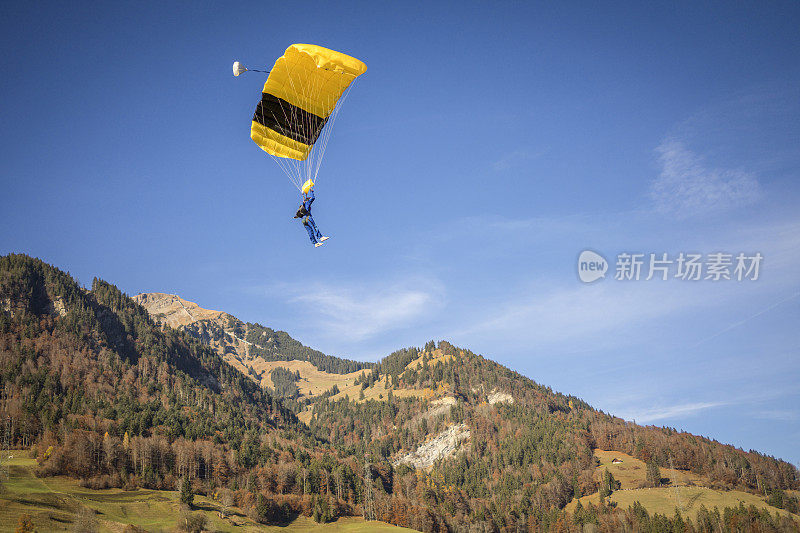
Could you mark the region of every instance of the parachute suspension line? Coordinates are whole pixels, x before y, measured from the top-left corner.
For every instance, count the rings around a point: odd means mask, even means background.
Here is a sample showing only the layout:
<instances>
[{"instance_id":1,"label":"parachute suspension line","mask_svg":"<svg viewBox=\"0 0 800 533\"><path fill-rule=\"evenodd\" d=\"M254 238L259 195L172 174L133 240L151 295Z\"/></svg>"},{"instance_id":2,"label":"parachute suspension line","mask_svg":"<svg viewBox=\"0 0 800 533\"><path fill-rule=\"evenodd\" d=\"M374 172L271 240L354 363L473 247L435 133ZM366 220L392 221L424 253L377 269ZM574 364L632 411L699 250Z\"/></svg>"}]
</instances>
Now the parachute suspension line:
<instances>
[{"instance_id":1,"label":"parachute suspension line","mask_svg":"<svg viewBox=\"0 0 800 533\"><path fill-rule=\"evenodd\" d=\"M308 108L309 114L303 116L302 126L304 134L307 138L313 138L311 112ZM304 161L300 162L300 169L302 176L301 181L305 182L308 177L308 168L310 163L311 155L314 149L313 145L312 145ZM306 102L310 102L314 100L314 87L309 85L311 84L307 82L302 84L302 91L297 91L302 95ZM315 79L312 75L311 80Z\"/></svg>"},{"instance_id":2,"label":"parachute suspension line","mask_svg":"<svg viewBox=\"0 0 800 533\"><path fill-rule=\"evenodd\" d=\"M319 132L311 132L317 135L317 139L309 155L306 167L306 179L313 179L316 183L316 177L319 167L320 161L318 156L321 147L320 143L324 138L325 135L331 128L329 107L331 103L331 96L328 96L325 102L322 110L327 116L326 122ZM326 78L316 77L317 81L316 86L311 88L311 98L318 101L324 86L336 73L328 75Z\"/></svg>"},{"instance_id":3,"label":"parachute suspension line","mask_svg":"<svg viewBox=\"0 0 800 533\"><path fill-rule=\"evenodd\" d=\"M318 155L320 151L314 142L305 160L301 161L293 160L290 164L296 173L295 186L301 190L304 182L317 174L320 162ZM312 83L300 83L301 87L296 87L294 77L290 74L288 79L293 91L302 95L307 102L318 101L325 84L334 74L329 75L327 79L323 79L319 76L311 76ZM320 127L316 124L310 114L298 116L293 114L292 118L294 122L300 126L302 134L308 138L319 138L320 132L314 130ZM326 110L331 107L331 98L330 95L321 110L323 115L331 116ZM329 128L323 124L322 132L328 133Z\"/></svg>"},{"instance_id":4,"label":"parachute suspension line","mask_svg":"<svg viewBox=\"0 0 800 533\"><path fill-rule=\"evenodd\" d=\"M328 115L326 123L321 131L311 155L311 160L307 170L308 170L308 178L312 179L316 182L320 163L321 163L319 155L324 149L323 145L325 136L332 129L331 117L331 113L328 109L331 103L329 96L324 105L325 105L324 109ZM320 80L320 87L337 74L333 73L327 76L324 80ZM318 94L314 96L317 98Z\"/></svg>"},{"instance_id":5,"label":"parachute suspension line","mask_svg":"<svg viewBox=\"0 0 800 533\"><path fill-rule=\"evenodd\" d=\"M332 133L333 127L342 104L348 93L354 78L343 92L343 95L329 95L323 105L322 110L328 117L325 125L318 131L314 131L313 127L318 127L311 123L310 117L306 117L306 121L303 123L304 133L311 137L317 136L317 140L310 151L308 157L299 166L298 173L302 176L299 182L303 183L310 178L316 183L321 165L327 145ZM301 94L309 101L319 100L320 95L326 83L335 76L344 74L332 71L325 80L316 76L317 81L297 92ZM290 78L293 90L297 90L292 79Z\"/></svg>"},{"instance_id":6,"label":"parachute suspension line","mask_svg":"<svg viewBox=\"0 0 800 533\"><path fill-rule=\"evenodd\" d=\"M272 158L278 165L281 169L287 176L293 185L299 190L301 190L301 186L298 182L298 180L295 176L292 166L285 158L280 157L269 154Z\"/></svg>"},{"instance_id":7,"label":"parachute suspension line","mask_svg":"<svg viewBox=\"0 0 800 533\"><path fill-rule=\"evenodd\" d=\"M301 166L302 162L292 159L279 157L275 159L285 159L285 163L289 171L283 170L298 190L302 190L302 177ZM298 108L292 108L290 112L291 114L291 119L287 114L286 110L282 104L280 105L281 110L287 123L297 123L297 113L299 112ZM289 65L289 74L288 78L292 87L293 91L298 92L294 86L293 66Z\"/></svg>"},{"instance_id":8,"label":"parachute suspension line","mask_svg":"<svg viewBox=\"0 0 800 533\"><path fill-rule=\"evenodd\" d=\"M288 159L287 164L293 171L291 178L294 183L296 188L300 190L302 186L301 182L302 178L297 170L297 165L294 160ZM291 115L291 120L286 115L286 110L281 104L281 109L284 115L285 120L289 123L295 123L297 116L296 117L297 109L295 108L290 108L292 116ZM293 84L293 66L289 64L288 80Z\"/></svg>"},{"instance_id":9,"label":"parachute suspension line","mask_svg":"<svg viewBox=\"0 0 800 533\"><path fill-rule=\"evenodd\" d=\"M291 168L292 172L290 177L298 190L302 190L302 185L304 182L304 168L306 161L302 161L289 159L287 163ZM299 117L300 107L293 107L291 110L291 122L286 115L285 109L281 106L285 119L289 122L297 124L301 126L301 133L305 136L309 135L310 125L306 123L309 117L305 117L305 120L297 120L304 118L301 114ZM301 94L304 98L309 99L305 90L298 90L294 82L294 66L289 65L289 72L287 77L292 89L296 93Z\"/></svg>"},{"instance_id":10,"label":"parachute suspension line","mask_svg":"<svg viewBox=\"0 0 800 533\"><path fill-rule=\"evenodd\" d=\"M328 123L323 131L323 138L316 155L317 156L313 179L316 182L321 165L336 119L341 108L349 93L351 87L355 80L353 80L350 85L346 88L342 95L336 103L334 108L330 116Z\"/></svg>"},{"instance_id":11,"label":"parachute suspension line","mask_svg":"<svg viewBox=\"0 0 800 533\"><path fill-rule=\"evenodd\" d=\"M327 121L320 129L319 124L312 124L310 116L308 116L308 133L310 137L316 137L315 142L305 162L304 168L305 174L305 179L312 179L319 149L320 134L328 128ZM320 76L313 76L314 83L309 85L307 88L306 96L309 101L319 101L323 89L327 82L331 78L331 74L326 77ZM330 97L326 101L322 103L321 113L329 117ZM314 131L313 128L318 128L322 131Z\"/></svg>"},{"instance_id":12,"label":"parachute suspension line","mask_svg":"<svg viewBox=\"0 0 800 533\"><path fill-rule=\"evenodd\" d=\"M290 163L293 160L269 154L299 191L301 189L300 176L295 174L294 166ZM290 122L283 105L280 105L281 112L283 113L285 121L288 123Z\"/></svg>"}]
</instances>

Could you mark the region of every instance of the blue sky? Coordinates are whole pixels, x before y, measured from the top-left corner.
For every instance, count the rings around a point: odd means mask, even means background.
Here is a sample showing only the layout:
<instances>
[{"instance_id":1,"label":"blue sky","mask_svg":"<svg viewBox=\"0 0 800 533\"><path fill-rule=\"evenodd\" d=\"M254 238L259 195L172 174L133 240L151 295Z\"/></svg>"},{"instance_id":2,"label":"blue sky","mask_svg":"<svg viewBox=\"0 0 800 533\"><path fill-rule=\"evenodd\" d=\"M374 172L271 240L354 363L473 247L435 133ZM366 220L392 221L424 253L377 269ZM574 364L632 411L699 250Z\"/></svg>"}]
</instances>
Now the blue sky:
<instances>
[{"instance_id":1,"label":"blue sky","mask_svg":"<svg viewBox=\"0 0 800 533\"><path fill-rule=\"evenodd\" d=\"M800 7L796 2L613 4L589 10L576 3L310 3L300 12L289 3L243 2L236 7L201 2L82 4L14 2L3 7L0 140L0 253L26 252L66 269L87 285L95 275L115 283L128 293L163 291L282 330L327 353L373 361L398 348L443 338L496 360L560 391L576 394L602 410L642 423L668 425L799 463L800 419L800 179ZM318 184L314 218L331 240L314 250L294 215L298 194L274 162L249 140L249 124L264 78L256 72L234 79L230 62L268 66L294 42L317 43L361 58L370 68L354 85L329 143ZM620 253L761 253L764 258L758 281L614 281L614 259ZM612 264L606 279L585 285L578 280L575 262L582 249L597 250Z\"/></svg>"}]
</instances>

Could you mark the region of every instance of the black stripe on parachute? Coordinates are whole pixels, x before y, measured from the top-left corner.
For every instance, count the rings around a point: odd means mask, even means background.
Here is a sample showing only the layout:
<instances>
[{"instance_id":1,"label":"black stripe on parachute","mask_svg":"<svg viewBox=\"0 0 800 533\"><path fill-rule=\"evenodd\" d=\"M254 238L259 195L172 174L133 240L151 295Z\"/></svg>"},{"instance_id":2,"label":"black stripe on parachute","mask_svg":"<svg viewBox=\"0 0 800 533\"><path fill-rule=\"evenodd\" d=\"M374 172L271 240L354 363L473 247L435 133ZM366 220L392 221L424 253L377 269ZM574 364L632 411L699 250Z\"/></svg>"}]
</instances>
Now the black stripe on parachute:
<instances>
[{"instance_id":1,"label":"black stripe on parachute","mask_svg":"<svg viewBox=\"0 0 800 533\"><path fill-rule=\"evenodd\" d=\"M297 107L282 99L267 93L262 93L262 98L255 111L253 121L273 130L295 141L310 145L315 143L328 119L323 118Z\"/></svg>"}]
</instances>

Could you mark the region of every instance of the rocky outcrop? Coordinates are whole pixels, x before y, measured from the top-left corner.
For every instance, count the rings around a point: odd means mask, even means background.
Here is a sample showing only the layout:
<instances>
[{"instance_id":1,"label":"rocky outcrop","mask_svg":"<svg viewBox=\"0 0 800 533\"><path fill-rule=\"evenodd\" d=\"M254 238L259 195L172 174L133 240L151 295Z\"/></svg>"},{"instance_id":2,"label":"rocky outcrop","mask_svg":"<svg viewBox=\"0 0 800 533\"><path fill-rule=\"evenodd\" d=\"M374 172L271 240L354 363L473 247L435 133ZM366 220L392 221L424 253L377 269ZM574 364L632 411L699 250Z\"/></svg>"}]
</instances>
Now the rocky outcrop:
<instances>
[{"instance_id":1,"label":"rocky outcrop","mask_svg":"<svg viewBox=\"0 0 800 533\"><path fill-rule=\"evenodd\" d=\"M161 293L145 293L136 295L132 298L147 310L149 314L159 322L177 328L205 320L209 320L227 322L229 315L223 312L204 309L195 303L183 299L176 295Z\"/></svg>"},{"instance_id":2,"label":"rocky outcrop","mask_svg":"<svg viewBox=\"0 0 800 533\"><path fill-rule=\"evenodd\" d=\"M459 451L461 443L470 437L470 432L464 423L451 425L432 439L418 447L415 451L400 458L394 462L394 466L398 466L402 464L406 464L414 468L423 469L431 467L438 461L455 455Z\"/></svg>"},{"instance_id":3,"label":"rocky outcrop","mask_svg":"<svg viewBox=\"0 0 800 533\"><path fill-rule=\"evenodd\" d=\"M457 402L456 397L448 396L431 401L431 408L421 415L426 418L431 419L437 416L444 415L450 412L452 406L456 406Z\"/></svg>"},{"instance_id":4,"label":"rocky outcrop","mask_svg":"<svg viewBox=\"0 0 800 533\"><path fill-rule=\"evenodd\" d=\"M153 319L162 324L187 331L219 353L227 362L260 384L262 376L253 374L249 365L254 362L249 353L250 343L241 338L234 329L235 324L243 325L233 316L223 312L205 309L195 303L183 299L176 295L161 293L141 293L132 298L145 308Z\"/></svg>"},{"instance_id":5,"label":"rocky outcrop","mask_svg":"<svg viewBox=\"0 0 800 533\"><path fill-rule=\"evenodd\" d=\"M50 313L54 316L64 317L67 312L66 307L64 301L62 297L56 297L51 303L51 309Z\"/></svg>"},{"instance_id":6,"label":"rocky outcrop","mask_svg":"<svg viewBox=\"0 0 800 533\"><path fill-rule=\"evenodd\" d=\"M205 309L176 295L161 293L143 293L135 296L134 300L145 308L152 318L160 324L188 332L221 355L226 362L263 387L271 389L274 385L270 373L279 366L300 373L303 379L298 383L301 397L319 395L335 385L342 390L353 385L361 370L343 374L324 372L310 362L283 357L273 338L261 326L248 324L227 313ZM292 338L287 340L296 343Z\"/></svg>"},{"instance_id":7,"label":"rocky outcrop","mask_svg":"<svg viewBox=\"0 0 800 533\"><path fill-rule=\"evenodd\" d=\"M514 400L512 396L505 392L495 390L488 394L487 398L488 404L493 405L499 403L506 403L513 404Z\"/></svg>"}]
</instances>

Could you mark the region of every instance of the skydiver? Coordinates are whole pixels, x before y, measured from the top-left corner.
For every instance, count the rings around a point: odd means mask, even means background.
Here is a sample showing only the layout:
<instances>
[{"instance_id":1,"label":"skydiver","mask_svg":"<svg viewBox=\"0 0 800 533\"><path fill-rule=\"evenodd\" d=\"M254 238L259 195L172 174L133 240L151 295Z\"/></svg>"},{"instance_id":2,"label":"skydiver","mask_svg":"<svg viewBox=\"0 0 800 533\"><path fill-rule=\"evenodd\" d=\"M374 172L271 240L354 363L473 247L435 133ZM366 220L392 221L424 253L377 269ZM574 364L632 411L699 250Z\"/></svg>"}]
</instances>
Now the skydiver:
<instances>
[{"instance_id":1,"label":"skydiver","mask_svg":"<svg viewBox=\"0 0 800 533\"><path fill-rule=\"evenodd\" d=\"M294 218L302 218L302 223L307 231L310 239L316 248L323 245L321 244L330 237L323 236L316 226L311 213L311 205L315 199L313 188L307 193L302 193L302 202L295 215Z\"/></svg>"}]
</instances>

